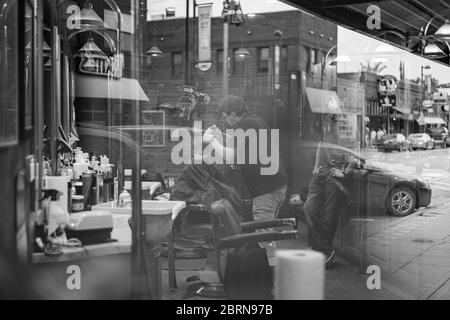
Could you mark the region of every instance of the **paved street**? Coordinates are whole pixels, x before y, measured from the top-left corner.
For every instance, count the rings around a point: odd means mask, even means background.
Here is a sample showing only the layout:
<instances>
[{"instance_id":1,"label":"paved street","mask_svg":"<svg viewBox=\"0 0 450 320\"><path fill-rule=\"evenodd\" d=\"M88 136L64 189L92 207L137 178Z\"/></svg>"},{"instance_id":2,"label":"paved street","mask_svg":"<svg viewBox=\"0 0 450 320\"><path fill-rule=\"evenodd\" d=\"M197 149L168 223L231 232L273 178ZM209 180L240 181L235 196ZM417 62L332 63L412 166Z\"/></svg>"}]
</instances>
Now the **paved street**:
<instances>
[{"instance_id":1,"label":"paved street","mask_svg":"<svg viewBox=\"0 0 450 320\"><path fill-rule=\"evenodd\" d=\"M385 153L371 150L363 155L377 166L399 172L401 171L416 175L430 182L433 190L432 200L430 206L426 208L421 208L407 217L378 216L363 222L367 231L366 241L354 241L355 248L365 246L368 264L378 264L382 270L382 286L399 297L405 299L450 299L450 184L449 169L450 149L437 149L426 151L400 152Z\"/></svg>"},{"instance_id":2,"label":"paved street","mask_svg":"<svg viewBox=\"0 0 450 320\"><path fill-rule=\"evenodd\" d=\"M427 208L421 208L409 216L397 217L379 214L366 221L356 220L350 222L349 229L354 224L355 230L364 226L366 232L366 238L356 238L349 246L345 247L345 251L355 250L355 256L361 256L357 251L364 247L366 254L365 266L378 265L381 270L381 288L377 290L369 290L367 286L368 274L360 268L359 262L348 258L343 251L339 251L334 268L326 271L325 299L450 299L450 180L448 168L448 159L450 149L437 149L428 151L382 153L375 150L365 151L364 156L378 166L392 170L398 170L418 175L432 184L433 194L431 205ZM192 283L186 282L187 278L197 273L189 270L199 270L201 267L189 267L185 261L177 261L177 277L179 286L179 290L168 290L167 275L163 273L164 298L203 299L194 296L189 287ZM277 249L308 249L307 229L305 223L300 223L299 228L301 238L297 240L278 242ZM273 265L273 249L268 249L268 255ZM202 259L199 265L205 265ZM191 265L195 261L186 261ZM346 233L352 233L347 228Z\"/></svg>"}]
</instances>

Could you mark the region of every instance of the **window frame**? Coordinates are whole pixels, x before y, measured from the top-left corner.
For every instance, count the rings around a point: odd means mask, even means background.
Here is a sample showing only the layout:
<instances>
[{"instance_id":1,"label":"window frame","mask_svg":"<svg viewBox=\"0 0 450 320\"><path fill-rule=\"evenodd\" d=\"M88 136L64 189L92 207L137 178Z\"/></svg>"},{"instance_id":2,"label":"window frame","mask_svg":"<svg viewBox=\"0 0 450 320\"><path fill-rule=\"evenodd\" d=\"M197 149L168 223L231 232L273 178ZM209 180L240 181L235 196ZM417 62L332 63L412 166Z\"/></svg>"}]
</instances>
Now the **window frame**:
<instances>
[{"instance_id":1,"label":"window frame","mask_svg":"<svg viewBox=\"0 0 450 320\"><path fill-rule=\"evenodd\" d=\"M171 52L171 74L172 78L178 78L178 76L181 72L182 75L184 72L184 62L183 64L184 53L181 51ZM176 65L175 64L175 57L178 55L182 56L181 57L181 62L180 66ZM178 73L177 69L178 71L177 67L180 67L181 70Z\"/></svg>"},{"instance_id":2,"label":"window frame","mask_svg":"<svg viewBox=\"0 0 450 320\"><path fill-rule=\"evenodd\" d=\"M266 46L262 47L257 47L257 73L260 74L264 74L269 73L270 65L270 47ZM261 58L262 52L263 49L267 49L268 55L267 59L262 60ZM264 70L261 66L261 62L263 61L267 61L267 68L264 67Z\"/></svg>"}]
</instances>

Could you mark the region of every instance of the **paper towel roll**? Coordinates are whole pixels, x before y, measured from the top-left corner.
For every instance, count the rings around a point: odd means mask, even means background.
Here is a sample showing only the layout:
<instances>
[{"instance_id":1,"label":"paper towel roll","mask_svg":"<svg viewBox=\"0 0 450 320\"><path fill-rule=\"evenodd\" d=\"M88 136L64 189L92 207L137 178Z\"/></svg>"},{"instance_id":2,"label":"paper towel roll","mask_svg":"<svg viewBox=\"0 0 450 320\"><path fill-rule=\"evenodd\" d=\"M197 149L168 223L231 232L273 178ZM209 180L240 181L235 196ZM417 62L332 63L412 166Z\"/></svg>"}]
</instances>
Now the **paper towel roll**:
<instances>
[{"instance_id":1,"label":"paper towel roll","mask_svg":"<svg viewBox=\"0 0 450 320\"><path fill-rule=\"evenodd\" d=\"M325 262L325 256L320 252L309 250L275 250L275 256L276 258L274 284L274 292L276 300L320 300L324 298Z\"/></svg>"}]
</instances>

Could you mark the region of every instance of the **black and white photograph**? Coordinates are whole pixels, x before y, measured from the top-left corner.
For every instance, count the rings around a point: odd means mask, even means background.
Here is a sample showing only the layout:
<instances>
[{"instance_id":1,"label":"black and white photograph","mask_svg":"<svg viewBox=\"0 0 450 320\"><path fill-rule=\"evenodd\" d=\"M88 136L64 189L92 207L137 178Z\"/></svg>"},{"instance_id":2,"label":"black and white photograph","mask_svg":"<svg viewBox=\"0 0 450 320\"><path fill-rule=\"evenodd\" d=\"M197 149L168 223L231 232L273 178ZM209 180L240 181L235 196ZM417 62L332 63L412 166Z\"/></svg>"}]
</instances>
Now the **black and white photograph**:
<instances>
[{"instance_id":1,"label":"black and white photograph","mask_svg":"<svg viewBox=\"0 0 450 320\"><path fill-rule=\"evenodd\" d=\"M1 175L0 212L0 300L140 300L172 302L162 312L172 316L219 317L225 315L270 317L297 311L298 305L279 305L279 301L338 300L450 300L450 0L0 0L0 159Z\"/></svg>"}]
</instances>

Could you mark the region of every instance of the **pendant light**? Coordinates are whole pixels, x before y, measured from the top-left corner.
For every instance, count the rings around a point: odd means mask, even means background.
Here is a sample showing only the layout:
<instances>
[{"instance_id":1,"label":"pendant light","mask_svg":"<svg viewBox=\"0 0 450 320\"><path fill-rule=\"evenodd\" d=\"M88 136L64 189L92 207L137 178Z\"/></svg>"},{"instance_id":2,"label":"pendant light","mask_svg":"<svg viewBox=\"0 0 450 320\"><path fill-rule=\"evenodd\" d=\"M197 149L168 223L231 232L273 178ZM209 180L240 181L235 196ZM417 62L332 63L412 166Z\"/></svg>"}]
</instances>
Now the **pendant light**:
<instances>
[{"instance_id":1,"label":"pendant light","mask_svg":"<svg viewBox=\"0 0 450 320\"><path fill-rule=\"evenodd\" d=\"M83 46L83 47L79 49L75 55L75 57L88 58L100 58L104 59L108 57L107 56L94 42L93 38L91 36L87 41Z\"/></svg>"},{"instance_id":2,"label":"pendant light","mask_svg":"<svg viewBox=\"0 0 450 320\"><path fill-rule=\"evenodd\" d=\"M330 66L337 66L338 63L348 63L353 61L346 55L339 55L331 61Z\"/></svg>"},{"instance_id":3,"label":"pendant light","mask_svg":"<svg viewBox=\"0 0 450 320\"><path fill-rule=\"evenodd\" d=\"M51 52L51 48L45 40L43 43L43 48L42 46L43 52L43 57L49 57ZM31 51L31 40L26 46L25 48L27 51Z\"/></svg>"},{"instance_id":4,"label":"pendant light","mask_svg":"<svg viewBox=\"0 0 450 320\"><path fill-rule=\"evenodd\" d=\"M393 46L386 43L383 43L375 49L375 53L379 55L382 54L393 54L399 52Z\"/></svg>"},{"instance_id":5,"label":"pendant light","mask_svg":"<svg viewBox=\"0 0 450 320\"><path fill-rule=\"evenodd\" d=\"M158 46L154 45L156 46L152 46L147 52L147 56L148 55L152 57L160 57L164 54L163 53Z\"/></svg>"},{"instance_id":6,"label":"pendant light","mask_svg":"<svg viewBox=\"0 0 450 320\"><path fill-rule=\"evenodd\" d=\"M437 59L444 58L447 56L443 50L440 47L433 43L430 43L426 45L424 49L424 55L429 58L433 59Z\"/></svg>"},{"instance_id":7,"label":"pendant light","mask_svg":"<svg viewBox=\"0 0 450 320\"><path fill-rule=\"evenodd\" d=\"M79 25L82 30L84 29L88 30L89 29L111 29L98 15L93 9L92 3L88 0L85 3L84 7L79 13L75 14L73 18L73 22L75 25Z\"/></svg>"},{"instance_id":8,"label":"pendant light","mask_svg":"<svg viewBox=\"0 0 450 320\"><path fill-rule=\"evenodd\" d=\"M163 54L162 50L155 44L146 52L147 56L154 57L161 57ZM153 22L153 35L152 33L153 42L156 43L156 24L157 23ZM163 38L162 39L163 41Z\"/></svg>"},{"instance_id":9,"label":"pendant light","mask_svg":"<svg viewBox=\"0 0 450 320\"><path fill-rule=\"evenodd\" d=\"M445 20L445 23L433 34L441 39L448 40L450 40L450 22L449 20Z\"/></svg>"},{"instance_id":10,"label":"pendant light","mask_svg":"<svg viewBox=\"0 0 450 320\"><path fill-rule=\"evenodd\" d=\"M250 56L250 52L243 46L243 31L241 28L241 41L240 46L235 52L235 56L243 60L244 59Z\"/></svg>"},{"instance_id":11,"label":"pendant light","mask_svg":"<svg viewBox=\"0 0 450 320\"><path fill-rule=\"evenodd\" d=\"M238 48L235 52L235 55L240 58L243 59L244 59L249 56L250 56L250 52L245 48L243 47Z\"/></svg>"}]
</instances>

